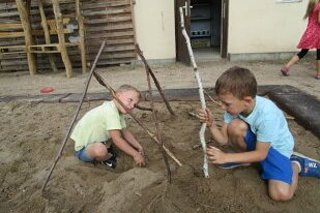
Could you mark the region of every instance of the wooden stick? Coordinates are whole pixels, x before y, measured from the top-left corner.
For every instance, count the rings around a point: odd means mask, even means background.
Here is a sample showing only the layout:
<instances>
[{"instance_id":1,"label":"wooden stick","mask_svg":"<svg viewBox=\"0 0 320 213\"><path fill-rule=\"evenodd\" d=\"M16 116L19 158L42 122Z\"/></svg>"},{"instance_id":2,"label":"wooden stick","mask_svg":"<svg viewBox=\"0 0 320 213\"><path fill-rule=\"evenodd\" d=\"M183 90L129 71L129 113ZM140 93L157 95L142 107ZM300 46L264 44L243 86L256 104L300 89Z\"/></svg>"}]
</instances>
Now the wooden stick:
<instances>
[{"instance_id":1,"label":"wooden stick","mask_svg":"<svg viewBox=\"0 0 320 213\"><path fill-rule=\"evenodd\" d=\"M69 137L70 133L77 118L83 102L86 95L91 78L99 58L105 46L105 41L103 41L101 45L98 53L91 68L90 73L87 80L84 90L82 94L82 98L81 98L75 115L70 125L66 135L65 136L59 151L51 168L47 178L45 182L42 187L42 191L44 191L45 188L54 169L56 165L62 154L62 152Z\"/></svg>"},{"instance_id":2,"label":"wooden stick","mask_svg":"<svg viewBox=\"0 0 320 213\"><path fill-rule=\"evenodd\" d=\"M220 103L212 98L208 93L209 92L207 92L204 90L203 89L205 96L206 94L208 98L214 103L220 106Z\"/></svg>"},{"instance_id":3,"label":"wooden stick","mask_svg":"<svg viewBox=\"0 0 320 213\"><path fill-rule=\"evenodd\" d=\"M288 120L295 120L295 117L287 115L284 117Z\"/></svg>"},{"instance_id":4,"label":"wooden stick","mask_svg":"<svg viewBox=\"0 0 320 213\"><path fill-rule=\"evenodd\" d=\"M30 45L33 45L34 43L32 35L31 23L30 22L28 6L29 3L21 0L16 0L16 5L19 12L19 14L24 33L25 40L25 44L27 51L27 56L29 71L30 75L35 75L37 71L37 67L35 55L28 50Z\"/></svg>"},{"instance_id":5,"label":"wooden stick","mask_svg":"<svg viewBox=\"0 0 320 213\"><path fill-rule=\"evenodd\" d=\"M142 53L142 52L138 44L136 44L136 49L138 54L142 60L145 66L146 72L150 74L159 92L167 107L167 108L172 115L176 115L175 114L172 109L163 92L159 82L155 76Z\"/></svg>"},{"instance_id":6,"label":"wooden stick","mask_svg":"<svg viewBox=\"0 0 320 213\"><path fill-rule=\"evenodd\" d=\"M120 105L125 109L128 108L115 96L115 92L111 86L105 82L101 76L96 72L93 73L94 76L100 84L109 90L115 100L117 100ZM139 120L135 117L133 113L127 110L125 110L129 112L128 113L141 127L157 144L160 144L160 142L154 134ZM175 157L165 145L162 145L162 148L179 166L182 166L181 162Z\"/></svg>"},{"instance_id":7,"label":"wooden stick","mask_svg":"<svg viewBox=\"0 0 320 213\"><path fill-rule=\"evenodd\" d=\"M159 124L157 116L157 113L154 108L154 103L152 93L152 89L150 81L150 73L148 69L146 69L147 80L148 84L148 88L151 101L151 105L153 117L155 124L157 136L157 138L160 143L158 144L165 163L167 169L168 179L169 183L171 183L171 172L170 167L167 156L164 151L161 147L163 146L163 142L161 138L161 136Z\"/></svg>"},{"instance_id":8,"label":"wooden stick","mask_svg":"<svg viewBox=\"0 0 320 213\"><path fill-rule=\"evenodd\" d=\"M45 43L48 44L50 44L51 43L49 30L48 27L47 19L45 14L42 0L38 0L38 5L41 18L41 25L43 29L45 39ZM48 54L49 61L53 72L57 72L58 70L54 61L54 58L52 54Z\"/></svg>"},{"instance_id":9,"label":"wooden stick","mask_svg":"<svg viewBox=\"0 0 320 213\"><path fill-rule=\"evenodd\" d=\"M147 111L153 111L153 109L146 107L138 105L137 105L134 107L140 110Z\"/></svg>"},{"instance_id":10,"label":"wooden stick","mask_svg":"<svg viewBox=\"0 0 320 213\"><path fill-rule=\"evenodd\" d=\"M192 62L193 70L195 74L199 88L199 94L201 102L202 109L205 110L206 106L204 95L203 88L199 72L197 69L197 66L194 57L190 41L190 39L187 33L184 24L184 20L183 9L181 6L179 9L180 15L180 19L181 23L180 24L183 36L185 38L191 62ZM206 123L202 123L201 128L199 134L200 139L203 150L204 156L204 160L203 169L204 175L207 179L209 177L208 168L208 163L206 151L206 144L205 137Z\"/></svg>"},{"instance_id":11,"label":"wooden stick","mask_svg":"<svg viewBox=\"0 0 320 213\"><path fill-rule=\"evenodd\" d=\"M57 0L52 0L53 9L56 23L58 37L59 43L59 50L61 54L62 60L64 64L66 72L67 77L70 78L72 77L72 67L69 56L67 51L63 26L63 20L61 12L59 2L61 1Z\"/></svg>"},{"instance_id":12,"label":"wooden stick","mask_svg":"<svg viewBox=\"0 0 320 213\"><path fill-rule=\"evenodd\" d=\"M82 71L82 73L86 73L86 63L87 65L86 59L86 55L85 38L85 29L84 18L81 13L80 4L80 0L76 0L76 18L78 22L79 26L79 34L80 38L79 47L81 55Z\"/></svg>"}]
</instances>

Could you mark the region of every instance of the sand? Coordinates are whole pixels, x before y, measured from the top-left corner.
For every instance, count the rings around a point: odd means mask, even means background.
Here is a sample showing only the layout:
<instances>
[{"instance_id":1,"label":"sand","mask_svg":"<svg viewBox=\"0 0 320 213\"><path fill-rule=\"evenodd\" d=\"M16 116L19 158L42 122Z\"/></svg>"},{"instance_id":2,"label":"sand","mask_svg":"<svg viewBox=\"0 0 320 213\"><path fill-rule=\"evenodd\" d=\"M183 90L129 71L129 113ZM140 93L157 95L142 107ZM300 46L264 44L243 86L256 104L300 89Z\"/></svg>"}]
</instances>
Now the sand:
<instances>
[{"instance_id":1,"label":"sand","mask_svg":"<svg viewBox=\"0 0 320 213\"><path fill-rule=\"evenodd\" d=\"M202 171L203 156L201 148L192 148L199 143L198 133L200 126L199 121L188 114L201 106L196 102L170 102L177 116L173 117L169 113L163 103L157 103L156 107L159 111L160 126L164 143L182 163L182 168L169 159L172 175L172 180L169 184L165 165L158 147L150 138L130 117L126 117L127 123L129 127L144 147L147 155L147 165L143 168L136 167L132 158L119 151L119 165L115 170L102 165L96 165L80 162L73 154L73 142L69 140L45 190L42 194L41 188L55 159L66 132L69 127L77 107L77 103L64 103L50 104L29 102L14 101L7 103L0 103L1 118L0 123L1 132L0 141L0 212L167 212L281 212L319 212L320 194L320 179L304 177L299 179L299 186L293 199L288 202L275 202L268 197L266 183L260 179L257 165L229 170L223 170L213 165L209 165L210 178L204 178ZM288 123L296 139L295 150L320 160L320 140L293 120L289 118ZM154 124L150 112L135 110L134 114L154 132ZM83 103L80 117L88 110L102 103L101 101ZM221 123L221 110L211 103L209 107ZM208 143L215 145L210 136L205 135ZM150 103L141 103L146 106Z\"/></svg>"}]
</instances>

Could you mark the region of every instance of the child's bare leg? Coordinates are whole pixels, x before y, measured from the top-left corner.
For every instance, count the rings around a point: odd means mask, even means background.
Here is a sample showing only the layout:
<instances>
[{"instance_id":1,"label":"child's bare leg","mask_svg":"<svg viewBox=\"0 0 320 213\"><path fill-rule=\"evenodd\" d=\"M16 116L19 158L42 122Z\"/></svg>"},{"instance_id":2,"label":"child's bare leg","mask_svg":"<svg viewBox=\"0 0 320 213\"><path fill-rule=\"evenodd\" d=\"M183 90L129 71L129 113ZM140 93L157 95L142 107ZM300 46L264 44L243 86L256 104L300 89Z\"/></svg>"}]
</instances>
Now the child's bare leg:
<instances>
[{"instance_id":1,"label":"child's bare leg","mask_svg":"<svg viewBox=\"0 0 320 213\"><path fill-rule=\"evenodd\" d=\"M297 56L299 55L294 55L289 62L285 65L288 69L293 65L299 61L301 59Z\"/></svg>"},{"instance_id":2,"label":"child's bare leg","mask_svg":"<svg viewBox=\"0 0 320 213\"><path fill-rule=\"evenodd\" d=\"M245 137L247 132L248 126L246 123L238 119L236 119L234 120L228 124L228 128L229 144L235 148L237 150L235 151L240 151L242 152L247 150L247 146L244 140Z\"/></svg>"},{"instance_id":3,"label":"child's bare leg","mask_svg":"<svg viewBox=\"0 0 320 213\"><path fill-rule=\"evenodd\" d=\"M296 192L298 181L298 175L300 171L299 172L300 169L296 163L292 163L293 174L292 181L291 185L290 185L287 183L281 181L275 180L269 180L268 185L268 189L269 195L273 200L280 201L285 201L289 200L293 197L295 190Z\"/></svg>"},{"instance_id":4,"label":"child's bare leg","mask_svg":"<svg viewBox=\"0 0 320 213\"><path fill-rule=\"evenodd\" d=\"M92 143L94 144L90 144L86 149L86 151L89 157L97 161L103 161L111 157L112 156L109 152L108 154L107 146L105 144L101 143ZM109 145L110 147L110 144Z\"/></svg>"}]
</instances>

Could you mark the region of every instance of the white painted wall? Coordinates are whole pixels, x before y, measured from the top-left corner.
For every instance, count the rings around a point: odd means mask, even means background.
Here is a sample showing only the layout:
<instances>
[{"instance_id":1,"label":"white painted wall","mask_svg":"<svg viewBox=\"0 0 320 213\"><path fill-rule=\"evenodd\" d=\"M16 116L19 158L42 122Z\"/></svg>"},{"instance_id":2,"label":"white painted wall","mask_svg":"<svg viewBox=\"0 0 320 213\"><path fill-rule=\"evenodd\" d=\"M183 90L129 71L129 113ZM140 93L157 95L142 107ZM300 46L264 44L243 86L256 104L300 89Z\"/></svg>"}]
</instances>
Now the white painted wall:
<instances>
[{"instance_id":1,"label":"white painted wall","mask_svg":"<svg viewBox=\"0 0 320 213\"><path fill-rule=\"evenodd\" d=\"M134 6L135 23L137 43L138 43L146 59L175 59L176 55L175 44L175 28L174 5L174 0L136 0Z\"/></svg>"},{"instance_id":2,"label":"white painted wall","mask_svg":"<svg viewBox=\"0 0 320 213\"><path fill-rule=\"evenodd\" d=\"M302 2L290 3L277 3L276 0L230 0L229 9L229 18L228 53L232 54L243 53L264 53L287 52L296 51L296 46L307 24L307 20L303 19L308 1L304 0Z\"/></svg>"}]
</instances>

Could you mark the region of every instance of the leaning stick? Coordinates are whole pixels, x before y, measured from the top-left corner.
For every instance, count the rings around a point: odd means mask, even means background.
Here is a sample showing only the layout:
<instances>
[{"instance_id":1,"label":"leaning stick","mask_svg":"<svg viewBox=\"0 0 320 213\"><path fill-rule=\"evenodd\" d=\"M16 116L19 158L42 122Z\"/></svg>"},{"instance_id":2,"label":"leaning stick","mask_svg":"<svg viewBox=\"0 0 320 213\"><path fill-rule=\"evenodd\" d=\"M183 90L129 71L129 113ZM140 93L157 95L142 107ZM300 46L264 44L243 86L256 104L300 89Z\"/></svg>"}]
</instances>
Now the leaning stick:
<instances>
[{"instance_id":1,"label":"leaning stick","mask_svg":"<svg viewBox=\"0 0 320 213\"><path fill-rule=\"evenodd\" d=\"M127 109L127 107L119 100L115 94L115 90L107 83L106 83L100 75L96 72L93 73L93 74L97 81L103 86L109 90L115 100L125 109ZM161 144L156 135L151 132L142 122L135 117L133 113L127 110L125 110L129 112L128 113L142 128L156 143L160 145ZM165 145L162 145L162 149L180 166L182 166L181 162L175 157Z\"/></svg>"},{"instance_id":2,"label":"leaning stick","mask_svg":"<svg viewBox=\"0 0 320 213\"><path fill-rule=\"evenodd\" d=\"M136 105L135 108L136 108L143 111L152 111L152 109L150 108L138 105Z\"/></svg>"},{"instance_id":3,"label":"leaning stick","mask_svg":"<svg viewBox=\"0 0 320 213\"><path fill-rule=\"evenodd\" d=\"M203 88L199 72L197 69L197 66L194 57L190 41L190 39L187 33L184 25L184 21L183 8L181 7L179 8L181 23L181 27L182 33L186 41L188 51L193 68L199 88L199 94L201 102L202 109L206 109L206 105L204 95ZM208 163L206 151L206 144L205 137L206 123L202 123L201 128L199 134L201 143L203 150L204 156L204 160L203 169L204 175L207 179L209 177L208 170Z\"/></svg>"},{"instance_id":4,"label":"leaning stick","mask_svg":"<svg viewBox=\"0 0 320 213\"><path fill-rule=\"evenodd\" d=\"M168 158L166 154L163 149L160 148L163 146L163 143L160 130L157 114L157 113L154 108L154 103L153 99L152 90L150 79L150 73L148 69L146 69L147 80L148 84L148 88L151 101L151 105L153 117L155 123L155 127L157 135L157 139L158 139L160 143L159 142L159 147L164 160L164 162L166 166L167 170L168 178L169 183L171 183L171 173L170 166L168 160Z\"/></svg>"},{"instance_id":5,"label":"leaning stick","mask_svg":"<svg viewBox=\"0 0 320 213\"><path fill-rule=\"evenodd\" d=\"M172 115L176 115L175 114L172 109L163 92L159 82L155 76L153 72L147 62L138 44L136 44L136 49L138 54L143 62L145 66L146 72L150 74L159 92L167 107L167 108Z\"/></svg>"},{"instance_id":6,"label":"leaning stick","mask_svg":"<svg viewBox=\"0 0 320 213\"><path fill-rule=\"evenodd\" d=\"M65 136L59 151L52 166L47 178L43 185L41 190L44 191L45 188L57 163L61 156L64 148L69 137L70 133L77 118L83 102L87 92L90 81L98 60L105 46L105 41L103 41L97 54L92 67L91 68L90 73L86 82L86 84L81 98L76 112L70 125L66 135Z\"/></svg>"},{"instance_id":7,"label":"leaning stick","mask_svg":"<svg viewBox=\"0 0 320 213\"><path fill-rule=\"evenodd\" d=\"M209 95L209 93L204 90L203 89L205 96L206 94L208 98L214 103L220 106L220 103L214 99Z\"/></svg>"}]
</instances>

